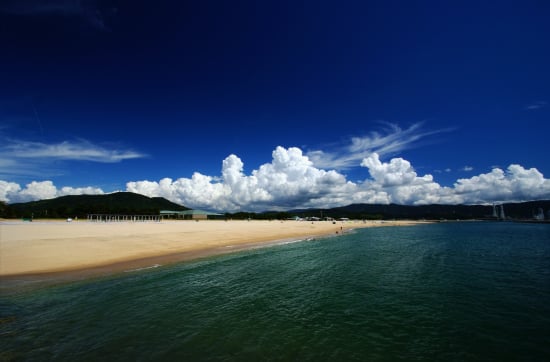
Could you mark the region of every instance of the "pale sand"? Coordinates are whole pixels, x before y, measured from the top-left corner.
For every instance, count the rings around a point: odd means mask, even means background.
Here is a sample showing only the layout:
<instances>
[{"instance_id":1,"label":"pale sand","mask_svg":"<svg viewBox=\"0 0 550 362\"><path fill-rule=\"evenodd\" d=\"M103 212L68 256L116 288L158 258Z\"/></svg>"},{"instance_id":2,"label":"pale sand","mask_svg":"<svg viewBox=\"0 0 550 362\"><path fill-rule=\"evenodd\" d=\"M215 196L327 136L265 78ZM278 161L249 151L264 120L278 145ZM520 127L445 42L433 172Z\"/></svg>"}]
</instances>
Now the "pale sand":
<instances>
[{"instance_id":1,"label":"pale sand","mask_svg":"<svg viewBox=\"0 0 550 362\"><path fill-rule=\"evenodd\" d=\"M302 239L317 236L340 234L350 229L375 226L409 225L419 223L410 221L335 222L321 221L316 222L298 221L191 221L134 222L98 222L78 221L70 222L52 221L18 222L0 221L0 277L83 270L97 268L122 270L126 268L146 267L154 262L164 263L190 259L213 254L219 254L252 247L272 244L276 241Z\"/></svg>"}]
</instances>

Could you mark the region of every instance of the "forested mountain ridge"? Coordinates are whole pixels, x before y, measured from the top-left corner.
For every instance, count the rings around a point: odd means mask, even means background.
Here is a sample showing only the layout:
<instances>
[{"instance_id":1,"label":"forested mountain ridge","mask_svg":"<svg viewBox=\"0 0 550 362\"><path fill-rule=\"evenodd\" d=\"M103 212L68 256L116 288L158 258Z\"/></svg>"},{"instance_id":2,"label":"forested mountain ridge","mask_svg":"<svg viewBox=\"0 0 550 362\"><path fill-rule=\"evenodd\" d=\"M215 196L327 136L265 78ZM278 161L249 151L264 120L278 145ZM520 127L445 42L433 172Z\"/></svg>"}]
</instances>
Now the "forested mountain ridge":
<instances>
[{"instance_id":1,"label":"forested mountain ridge","mask_svg":"<svg viewBox=\"0 0 550 362\"><path fill-rule=\"evenodd\" d=\"M179 211L188 210L189 208L172 202L162 197L149 197L139 194L128 192L116 192L116 193L97 195L71 195L50 199L6 205L3 217L59 218L74 217L85 218L87 214L116 214L143 215L147 214L158 215L160 210L175 210Z\"/></svg>"},{"instance_id":2,"label":"forested mountain ridge","mask_svg":"<svg viewBox=\"0 0 550 362\"><path fill-rule=\"evenodd\" d=\"M4 205L0 205L0 217L11 218L29 217L38 218L61 218L74 217L85 218L87 214L158 215L160 210L173 210L180 211L190 209L161 197L149 197L139 194L128 192L119 192L109 194L97 195L70 195L51 199ZM450 220L461 219L488 219L493 218L493 205L442 205L438 204L426 205L370 204L351 204L346 206L327 209L300 209L284 211L268 211L260 213L243 212L231 213L226 213L228 218L281 219L295 217L304 217L366 219L446 219ZM507 203L502 205L506 218L517 219L531 219L542 210L545 220L550 219L550 200L542 200L517 203ZM495 207L500 217L500 204Z\"/></svg>"},{"instance_id":3,"label":"forested mountain ridge","mask_svg":"<svg viewBox=\"0 0 550 362\"><path fill-rule=\"evenodd\" d=\"M450 219L481 219L493 217L493 205L449 205L433 204L429 205L367 204L352 204L347 206L339 207L328 209L315 209L295 210L289 211L290 214L302 216L331 217L337 218L344 217L352 219ZM504 214L506 218L519 219L531 219L542 210L546 219L550 218L549 214L550 210L550 200L541 200L539 201L533 201L517 203L508 203L496 205L497 213L500 217L500 208L504 207Z\"/></svg>"}]
</instances>

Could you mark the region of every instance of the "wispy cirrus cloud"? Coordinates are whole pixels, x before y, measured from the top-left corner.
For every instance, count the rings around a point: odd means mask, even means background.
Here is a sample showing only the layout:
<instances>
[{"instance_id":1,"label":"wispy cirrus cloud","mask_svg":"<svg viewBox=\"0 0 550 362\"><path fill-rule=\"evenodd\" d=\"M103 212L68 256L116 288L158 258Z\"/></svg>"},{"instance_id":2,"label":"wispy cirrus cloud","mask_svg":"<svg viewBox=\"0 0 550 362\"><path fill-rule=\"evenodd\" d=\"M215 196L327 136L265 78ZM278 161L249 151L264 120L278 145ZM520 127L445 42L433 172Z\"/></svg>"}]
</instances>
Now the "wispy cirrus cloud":
<instances>
[{"instance_id":1,"label":"wispy cirrus cloud","mask_svg":"<svg viewBox=\"0 0 550 362\"><path fill-rule=\"evenodd\" d=\"M375 152L380 156L393 155L405 150L420 146L420 141L428 137L439 133L451 131L451 129L429 130L423 129L423 122L415 123L407 128L402 128L396 124L388 122L380 122L384 127L379 131L373 131L366 135L361 137L352 137L348 144L334 148L330 151L313 150L308 152L307 155L316 167L341 170L359 166L362 160Z\"/></svg>"},{"instance_id":2,"label":"wispy cirrus cloud","mask_svg":"<svg viewBox=\"0 0 550 362\"><path fill-rule=\"evenodd\" d=\"M526 110L537 110L545 107L549 104L548 103L547 101L536 101L530 104L525 107Z\"/></svg>"},{"instance_id":3,"label":"wispy cirrus cloud","mask_svg":"<svg viewBox=\"0 0 550 362\"><path fill-rule=\"evenodd\" d=\"M50 16L54 15L67 17L78 18L83 22L100 31L108 31L110 30L105 21L118 11L115 7L104 6L102 3L96 0L50 0L46 1L42 0L6 0L0 4L0 13L4 13L25 16Z\"/></svg>"},{"instance_id":4,"label":"wispy cirrus cloud","mask_svg":"<svg viewBox=\"0 0 550 362\"><path fill-rule=\"evenodd\" d=\"M13 177L22 176L32 176L48 174L49 176L62 173L61 166L58 161L84 161L102 163L116 163L132 159L145 158L149 155L132 150L119 147L112 147L102 146L82 139L53 143L37 142L13 139L3 139L0 148L0 175Z\"/></svg>"},{"instance_id":5,"label":"wispy cirrus cloud","mask_svg":"<svg viewBox=\"0 0 550 362\"><path fill-rule=\"evenodd\" d=\"M131 150L111 149L97 145L85 140L78 140L76 141L64 141L57 143L51 143L51 144L39 142L19 141L12 141L0 149L0 154L6 156L16 158L30 158L68 160L73 160L88 161L104 163L114 163L129 159L142 158L147 155Z\"/></svg>"}]
</instances>

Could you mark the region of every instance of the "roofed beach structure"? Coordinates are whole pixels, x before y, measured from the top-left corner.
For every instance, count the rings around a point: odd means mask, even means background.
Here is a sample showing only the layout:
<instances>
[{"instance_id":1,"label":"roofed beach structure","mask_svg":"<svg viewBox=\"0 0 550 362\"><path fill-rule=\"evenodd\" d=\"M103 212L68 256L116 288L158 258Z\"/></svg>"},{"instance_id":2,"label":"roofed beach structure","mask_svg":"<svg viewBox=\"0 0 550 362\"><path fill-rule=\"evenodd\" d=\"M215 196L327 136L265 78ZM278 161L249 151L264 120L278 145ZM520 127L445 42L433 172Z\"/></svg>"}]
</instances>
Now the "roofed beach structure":
<instances>
[{"instance_id":1,"label":"roofed beach structure","mask_svg":"<svg viewBox=\"0 0 550 362\"><path fill-rule=\"evenodd\" d=\"M141 222L152 221L157 222L161 221L161 215L152 215L118 214L87 214L87 220L91 222ZM70 218L66 221L73 221Z\"/></svg>"},{"instance_id":2,"label":"roofed beach structure","mask_svg":"<svg viewBox=\"0 0 550 362\"><path fill-rule=\"evenodd\" d=\"M161 210L159 214L160 214L161 219L170 218L176 219L191 220L199 220L216 219L221 219L224 215L219 213L215 213L202 210L187 210L183 211L165 210Z\"/></svg>"}]
</instances>

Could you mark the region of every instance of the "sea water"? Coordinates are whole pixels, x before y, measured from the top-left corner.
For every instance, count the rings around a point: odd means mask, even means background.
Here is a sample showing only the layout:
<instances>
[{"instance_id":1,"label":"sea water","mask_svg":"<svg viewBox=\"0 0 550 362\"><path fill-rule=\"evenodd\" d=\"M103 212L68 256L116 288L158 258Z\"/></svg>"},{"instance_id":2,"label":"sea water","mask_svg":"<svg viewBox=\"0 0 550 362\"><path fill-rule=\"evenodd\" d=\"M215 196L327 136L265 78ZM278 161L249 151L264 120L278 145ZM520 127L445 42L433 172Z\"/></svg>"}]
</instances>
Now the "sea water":
<instances>
[{"instance_id":1,"label":"sea water","mask_svg":"<svg viewBox=\"0 0 550 362\"><path fill-rule=\"evenodd\" d=\"M359 229L349 234L257 249L168 266L157 266L101 278L32 288L13 286L8 293L4 289L0 304L0 360L111 361L163 360L184 361L338 361L342 360L375 361L550 361L550 225L485 222L462 222L415 226Z\"/></svg>"}]
</instances>

